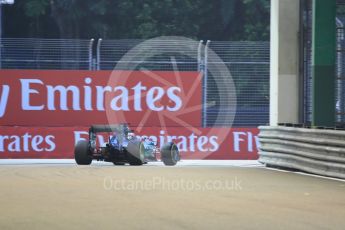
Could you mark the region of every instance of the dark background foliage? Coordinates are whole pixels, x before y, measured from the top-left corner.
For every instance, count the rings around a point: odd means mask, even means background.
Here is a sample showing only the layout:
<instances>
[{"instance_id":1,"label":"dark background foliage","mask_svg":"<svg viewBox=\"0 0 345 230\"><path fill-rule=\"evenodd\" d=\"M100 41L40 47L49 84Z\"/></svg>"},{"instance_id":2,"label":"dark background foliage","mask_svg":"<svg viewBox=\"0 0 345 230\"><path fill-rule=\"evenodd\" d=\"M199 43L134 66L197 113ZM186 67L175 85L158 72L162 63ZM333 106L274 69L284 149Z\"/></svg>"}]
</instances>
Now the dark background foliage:
<instances>
[{"instance_id":1,"label":"dark background foliage","mask_svg":"<svg viewBox=\"0 0 345 230\"><path fill-rule=\"evenodd\" d=\"M149 0L31 0L16 0L14 5L3 5L3 17L4 37L29 37L52 38L96 38L101 37L105 39L136 38L149 38L158 36L171 35L184 36L196 39L227 40L269 40L269 0Z\"/></svg>"}]
</instances>

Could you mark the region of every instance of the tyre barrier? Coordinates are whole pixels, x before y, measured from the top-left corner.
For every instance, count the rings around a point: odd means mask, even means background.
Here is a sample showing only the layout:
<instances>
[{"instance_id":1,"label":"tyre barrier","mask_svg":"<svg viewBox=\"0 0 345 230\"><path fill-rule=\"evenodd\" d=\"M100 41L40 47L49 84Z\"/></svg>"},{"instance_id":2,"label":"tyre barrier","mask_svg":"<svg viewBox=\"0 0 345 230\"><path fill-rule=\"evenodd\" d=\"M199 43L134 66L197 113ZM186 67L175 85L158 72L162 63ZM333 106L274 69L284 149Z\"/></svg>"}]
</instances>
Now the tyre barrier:
<instances>
[{"instance_id":1,"label":"tyre barrier","mask_svg":"<svg viewBox=\"0 0 345 230\"><path fill-rule=\"evenodd\" d=\"M340 178L345 179L345 131L335 130L314 129L276 126L260 126L259 141L260 139L259 156L259 161L267 166L290 168L320 175Z\"/></svg>"}]
</instances>

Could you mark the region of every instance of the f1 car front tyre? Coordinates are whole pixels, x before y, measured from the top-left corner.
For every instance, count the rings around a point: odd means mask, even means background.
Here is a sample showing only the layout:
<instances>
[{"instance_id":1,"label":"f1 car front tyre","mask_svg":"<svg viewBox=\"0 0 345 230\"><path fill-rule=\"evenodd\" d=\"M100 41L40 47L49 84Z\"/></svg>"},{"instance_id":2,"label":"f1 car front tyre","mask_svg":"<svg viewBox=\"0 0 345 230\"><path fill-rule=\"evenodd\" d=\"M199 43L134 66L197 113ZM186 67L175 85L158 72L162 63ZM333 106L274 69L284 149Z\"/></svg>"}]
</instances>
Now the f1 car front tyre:
<instances>
[{"instance_id":1,"label":"f1 car front tyre","mask_svg":"<svg viewBox=\"0 0 345 230\"><path fill-rule=\"evenodd\" d=\"M171 142L164 144L161 149L161 158L164 164L168 166L174 166L180 159L179 151L177 145Z\"/></svg>"},{"instance_id":2,"label":"f1 car front tyre","mask_svg":"<svg viewBox=\"0 0 345 230\"><path fill-rule=\"evenodd\" d=\"M76 163L79 165L90 165L92 161L92 156L89 155L89 151L88 142L84 140L80 140L82 141L78 141L77 145L76 143L74 154Z\"/></svg>"},{"instance_id":3,"label":"f1 car front tyre","mask_svg":"<svg viewBox=\"0 0 345 230\"><path fill-rule=\"evenodd\" d=\"M133 140L128 143L127 150L127 159L129 164L132 165L142 165L144 162L144 151L145 151L143 142L139 140Z\"/></svg>"}]
</instances>

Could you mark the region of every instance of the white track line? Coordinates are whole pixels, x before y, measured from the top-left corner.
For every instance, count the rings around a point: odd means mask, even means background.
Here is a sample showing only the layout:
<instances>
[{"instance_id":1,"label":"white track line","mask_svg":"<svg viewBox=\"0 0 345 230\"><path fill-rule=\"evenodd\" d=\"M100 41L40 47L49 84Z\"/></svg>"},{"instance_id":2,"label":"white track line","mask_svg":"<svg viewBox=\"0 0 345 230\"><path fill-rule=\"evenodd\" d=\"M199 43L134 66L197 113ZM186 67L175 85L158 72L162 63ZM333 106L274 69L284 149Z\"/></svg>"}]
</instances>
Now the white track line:
<instances>
[{"instance_id":1,"label":"white track line","mask_svg":"<svg viewBox=\"0 0 345 230\"><path fill-rule=\"evenodd\" d=\"M222 167L226 167L230 166L235 167L263 167L257 160L183 160L178 162L177 166L181 167L190 166L203 166ZM22 165L49 164L75 164L74 159L0 159L0 165ZM163 166L163 162L149 162L147 166ZM93 161L92 164L99 165L105 164L108 165L113 163L109 163L100 161Z\"/></svg>"}]
</instances>

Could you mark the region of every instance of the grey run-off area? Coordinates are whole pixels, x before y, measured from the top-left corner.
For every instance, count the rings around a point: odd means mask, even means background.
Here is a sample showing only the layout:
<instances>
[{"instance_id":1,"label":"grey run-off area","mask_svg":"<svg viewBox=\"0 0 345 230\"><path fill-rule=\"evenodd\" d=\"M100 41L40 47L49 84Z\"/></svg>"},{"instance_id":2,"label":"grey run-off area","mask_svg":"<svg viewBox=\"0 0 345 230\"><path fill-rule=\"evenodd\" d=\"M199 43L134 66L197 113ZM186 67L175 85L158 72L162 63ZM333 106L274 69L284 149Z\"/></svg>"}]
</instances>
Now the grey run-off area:
<instances>
[{"instance_id":1,"label":"grey run-off area","mask_svg":"<svg viewBox=\"0 0 345 230\"><path fill-rule=\"evenodd\" d=\"M345 190L345 181L315 177L289 172L264 169L255 161L224 161L220 164L209 161L182 161L179 167L164 167L160 162L141 167L119 166L103 163L96 163L86 167L77 166L69 160L59 162L49 161L43 162L6 160L1 162L0 175L1 186L0 191L0 229L40 229L44 228L55 229L88 229L92 228L113 229L119 226L124 229L214 229L276 229L283 225L285 229L342 229L345 224L344 194Z\"/></svg>"}]
</instances>

